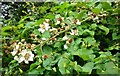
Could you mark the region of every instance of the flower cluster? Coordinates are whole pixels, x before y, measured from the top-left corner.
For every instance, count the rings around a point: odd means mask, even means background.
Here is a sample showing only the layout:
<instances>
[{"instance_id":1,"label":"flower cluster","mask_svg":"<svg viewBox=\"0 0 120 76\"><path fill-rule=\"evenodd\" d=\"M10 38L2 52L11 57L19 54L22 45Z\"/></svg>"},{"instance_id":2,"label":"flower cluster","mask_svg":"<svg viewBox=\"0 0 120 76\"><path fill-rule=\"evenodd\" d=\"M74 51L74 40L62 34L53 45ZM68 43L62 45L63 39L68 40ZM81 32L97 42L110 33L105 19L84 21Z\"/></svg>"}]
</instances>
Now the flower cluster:
<instances>
[{"instance_id":1,"label":"flower cluster","mask_svg":"<svg viewBox=\"0 0 120 76\"><path fill-rule=\"evenodd\" d=\"M49 30L50 26L49 25L49 19L45 19L45 23L44 21L43 24L38 25L41 27L37 30L42 33L43 33L48 30Z\"/></svg>"},{"instance_id":2,"label":"flower cluster","mask_svg":"<svg viewBox=\"0 0 120 76\"><path fill-rule=\"evenodd\" d=\"M25 43L20 42L16 43L18 42L14 42L12 45L13 49L14 48L12 52L11 53L13 57L14 55L14 59L18 61L20 63L24 61L27 65L29 62L29 61L33 61L34 55L32 52L33 48L34 50L35 44L32 44L24 42ZM23 41L25 40L20 40Z\"/></svg>"},{"instance_id":3,"label":"flower cluster","mask_svg":"<svg viewBox=\"0 0 120 76\"><path fill-rule=\"evenodd\" d=\"M98 23L105 18L106 18L107 14L106 15L106 11L102 12L98 13L100 14L96 14L92 12L88 12L88 15L90 18L91 19L94 21L96 21Z\"/></svg>"},{"instance_id":4,"label":"flower cluster","mask_svg":"<svg viewBox=\"0 0 120 76\"><path fill-rule=\"evenodd\" d=\"M66 36L65 36L61 39L66 41L65 45L64 43L64 49L68 49L68 47L70 44L71 43L75 40L73 38L69 38Z\"/></svg>"},{"instance_id":5,"label":"flower cluster","mask_svg":"<svg viewBox=\"0 0 120 76\"><path fill-rule=\"evenodd\" d=\"M50 34L52 38L48 39L49 38L42 37L41 36L40 41L41 39L40 44L45 43L43 42L47 40L49 42L45 42L49 45L53 44L54 41L57 40L57 37L53 37L58 34L60 34L58 33L64 30L70 29L70 26L81 25L81 21L80 23L79 19L74 18L76 19L70 19L70 17L65 18L60 16L58 17L56 17L55 25L58 26L57 28L50 25L50 23L52 23L50 19L45 19L45 20L42 24L38 25L41 27L37 29L39 30L38 31L42 34L46 31L48 31ZM78 30L76 29L71 29L69 33L68 31L69 35L78 36ZM66 40L67 40L65 45L64 46L65 49L67 49L69 44L72 42L69 42L70 40L71 39L66 37L68 36L65 36L61 39ZM66 25L68 24L64 21L69 20L70 20L70 24L69 22L70 25Z\"/></svg>"}]
</instances>

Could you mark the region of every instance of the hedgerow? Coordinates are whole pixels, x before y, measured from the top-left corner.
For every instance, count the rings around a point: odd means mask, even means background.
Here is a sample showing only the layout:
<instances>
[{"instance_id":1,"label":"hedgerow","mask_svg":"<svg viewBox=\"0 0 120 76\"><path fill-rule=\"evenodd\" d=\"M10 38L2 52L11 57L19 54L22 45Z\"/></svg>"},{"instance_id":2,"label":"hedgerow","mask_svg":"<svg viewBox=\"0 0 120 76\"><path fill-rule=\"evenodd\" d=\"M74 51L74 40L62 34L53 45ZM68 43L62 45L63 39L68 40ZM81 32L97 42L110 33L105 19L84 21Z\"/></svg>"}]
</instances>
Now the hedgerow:
<instances>
[{"instance_id":1,"label":"hedgerow","mask_svg":"<svg viewBox=\"0 0 120 76\"><path fill-rule=\"evenodd\" d=\"M68 74L73 75L71 74L77 75L94 74L98 75L105 74L116 74L117 76L119 69L119 53L120 45L119 47L120 42L119 19L119 13L120 11L119 6L119 2L57 2L51 3L41 2L43 3L35 2L27 2L23 3L18 3L20 4L20 8L16 8L16 12L14 9L14 15L11 10L11 17L8 19L3 19L2 30L1 32L2 36L2 71L4 75L24 75L28 74L45 75L66 75ZM10 7L15 7L11 5Z\"/></svg>"}]
</instances>

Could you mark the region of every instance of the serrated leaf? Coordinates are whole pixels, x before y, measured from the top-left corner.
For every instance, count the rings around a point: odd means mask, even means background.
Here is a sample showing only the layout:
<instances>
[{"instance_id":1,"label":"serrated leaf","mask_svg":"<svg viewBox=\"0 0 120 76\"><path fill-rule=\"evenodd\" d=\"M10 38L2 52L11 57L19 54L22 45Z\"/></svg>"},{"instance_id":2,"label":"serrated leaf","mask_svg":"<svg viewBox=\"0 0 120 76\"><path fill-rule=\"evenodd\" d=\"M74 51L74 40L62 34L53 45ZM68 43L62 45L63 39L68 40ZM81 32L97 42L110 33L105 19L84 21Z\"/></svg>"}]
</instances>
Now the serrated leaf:
<instances>
[{"instance_id":1,"label":"serrated leaf","mask_svg":"<svg viewBox=\"0 0 120 76\"><path fill-rule=\"evenodd\" d=\"M51 67L50 64L53 60L53 59L54 58L51 57L47 58L47 59L43 61L43 67L44 67L48 70L52 69L49 67Z\"/></svg>"},{"instance_id":2,"label":"serrated leaf","mask_svg":"<svg viewBox=\"0 0 120 76\"><path fill-rule=\"evenodd\" d=\"M87 33L92 36L94 36L95 32L93 31L91 31L87 29L86 28L83 32L83 36L86 32Z\"/></svg>"},{"instance_id":3,"label":"serrated leaf","mask_svg":"<svg viewBox=\"0 0 120 76\"><path fill-rule=\"evenodd\" d=\"M34 23L34 25L38 26L44 22L44 20L45 19L41 18L39 20Z\"/></svg>"},{"instance_id":4,"label":"serrated leaf","mask_svg":"<svg viewBox=\"0 0 120 76\"><path fill-rule=\"evenodd\" d=\"M49 46L47 46L47 45L43 47L43 54L48 54L48 55L52 53L53 49Z\"/></svg>"},{"instance_id":5,"label":"serrated leaf","mask_svg":"<svg viewBox=\"0 0 120 76\"><path fill-rule=\"evenodd\" d=\"M82 67L83 71L84 72L88 72L90 74L91 73L93 68L94 68L94 63L93 62L89 62L87 63Z\"/></svg>"},{"instance_id":6,"label":"serrated leaf","mask_svg":"<svg viewBox=\"0 0 120 76\"><path fill-rule=\"evenodd\" d=\"M30 65L30 70L34 69L41 63L37 61L36 62Z\"/></svg>"},{"instance_id":7,"label":"serrated leaf","mask_svg":"<svg viewBox=\"0 0 120 76\"><path fill-rule=\"evenodd\" d=\"M46 17L46 18L53 19L55 18L55 15L53 14L48 14Z\"/></svg>"},{"instance_id":8,"label":"serrated leaf","mask_svg":"<svg viewBox=\"0 0 120 76\"><path fill-rule=\"evenodd\" d=\"M62 74L66 74L66 68L65 67L69 66L67 64L70 62L68 60L62 57L61 58L58 63L59 70L61 73Z\"/></svg>"},{"instance_id":9,"label":"serrated leaf","mask_svg":"<svg viewBox=\"0 0 120 76\"><path fill-rule=\"evenodd\" d=\"M111 3L105 2L101 2L102 6L103 9L106 10L111 9L112 8L110 4Z\"/></svg>"},{"instance_id":10,"label":"serrated leaf","mask_svg":"<svg viewBox=\"0 0 120 76\"><path fill-rule=\"evenodd\" d=\"M35 47L35 52L40 58L42 55L42 50L41 52L40 46L36 46L38 47Z\"/></svg>"},{"instance_id":11,"label":"serrated leaf","mask_svg":"<svg viewBox=\"0 0 120 76\"><path fill-rule=\"evenodd\" d=\"M29 22L24 26L30 28L32 27L30 26L32 26L34 22Z\"/></svg>"},{"instance_id":12,"label":"serrated leaf","mask_svg":"<svg viewBox=\"0 0 120 76\"><path fill-rule=\"evenodd\" d=\"M95 8L91 11L94 12L95 14L99 14L101 10L99 8Z\"/></svg>"},{"instance_id":13,"label":"serrated leaf","mask_svg":"<svg viewBox=\"0 0 120 76\"><path fill-rule=\"evenodd\" d=\"M75 42L76 45L78 45L82 42L81 38L77 38Z\"/></svg>"},{"instance_id":14,"label":"serrated leaf","mask_svg":"<svg viewBox=\"0 0 120 76\"><path fill-rule=\"evenodd\" d=\"M82 71L82 67L80 65L79 66L75 60L73 67L74 65L74 70L78 71L76 72L78 73Z\"/></svg>"},{"instance_id":15,"label":"serrated leaf","mask_svg":"<svg viewBox=\"0 0 120 76\"><path fill-rule=\"evenodd\" d=\"M37 35L41 36L40 32L36 29L32 32L36 35Z\"/></svg>"},{"instance_id":16,"label":"serrated leaf","mask_svg":"<svg viewBox=\"0 0 120 76\"><path fill-rule=\"evenodd\" d=\"M49 32L47 31L45 31L42 35L43 38L50 38L51 36Z\"/></svg>"},{"instance_id":17,"label":"serrated leaf","mask_svg":"<svg viewBox=\"0 0 120 76\"><path fill-rule=\"evenodd\" d=\"M97 25L95 24L91 24L90 29L95 30L96 30Z\"/></svg>"},{"instance_id":18,"label":"serrated leaf","mask_svg":"<svg viewBox=\"0 0 120 76\"><path fill-rule=\"evenodd\" d=\"M81 11L83 12L80 12L77 16L78 19L81 20L87 17L86 11Z\"/></svg>"},{"instance_id":19,"label":"serrated leaf","mask_svg":"<svg viewBox=\"0 0 120 76\"><path fill-rule=\"evenodd\" d=\"M31 70L30 72L28 72L29 75L32 74L30 75L35 74L39 74L39 70L35 69Z\"/></svg>"},{"instance_id":20,"label":"serrated leaf","mask_svg":"<svg viewBox=\"0 0 120 76\"><path fill-rule=\"evenodd\" d=\"M59 47L57 48L61 47L62 43L60 42L56 42L54 45L54 47Z\"/></svg>"},{"instance_id":21,"label":"serrated leaf","mask_svg":"<svg viewBox=\"0 0 120 76\"><path fill-rule=\"evenodd\" d=\"M88 43L91 44L95 44L96 40L92 37L86 37L88 38L84 38L83 40Z\"/></svg>"}]
</instances>

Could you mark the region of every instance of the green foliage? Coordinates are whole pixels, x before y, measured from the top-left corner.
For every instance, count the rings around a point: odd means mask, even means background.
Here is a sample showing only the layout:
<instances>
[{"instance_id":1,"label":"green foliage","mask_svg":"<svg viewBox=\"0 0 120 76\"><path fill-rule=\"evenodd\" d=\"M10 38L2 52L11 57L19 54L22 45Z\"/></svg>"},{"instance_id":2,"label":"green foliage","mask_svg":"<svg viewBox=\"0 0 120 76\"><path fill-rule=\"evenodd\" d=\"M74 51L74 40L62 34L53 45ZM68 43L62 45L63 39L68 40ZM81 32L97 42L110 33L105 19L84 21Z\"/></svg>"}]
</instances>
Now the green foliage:
<instances>
[{"instance_id":1,"label":"green foliage","mask_svg":"<svg viewBox=\"0 0 120 76\"><path fill-rule=\"evenodd\" d=\"M52 3L42 2L41 3L37 2L26 2L22 4L21 8L17 8L16 15L17 13L19 14L19 18L15 15L11 18L7 20L3 20L2 31L1 29L2 38L3 60L2 58L3 70L3 74L10 75L38 74L41 75L52 75L57 74L61 75L68 74L80 74L78 75L85 74L99 74L97 75L106 74L118 74L118 70L120 70L119 66L118 68L119 63L118 59L120 46L119 47L120 34L119 27L120 29L118 18L119 20L118 13L119 9L118 8L118 2L99 2L93 1L95 2L56 2ZM33 60L28 60L29 62L28 64L20 59L19 62L16 58L23 50L27 50L32 52L33 56L34 54ZM26 54L23 58L28 59L30 55ZM13 55L14 51L14 50L18 52ZM23 14L20 14L22 10ZM6 39L8 38L13 38L11 39ZM30 10L29 12L26 10ZM49 28L47 27L50 26ZM43 31L45 32L40 32Z\"/></svg>"}]
</instances>

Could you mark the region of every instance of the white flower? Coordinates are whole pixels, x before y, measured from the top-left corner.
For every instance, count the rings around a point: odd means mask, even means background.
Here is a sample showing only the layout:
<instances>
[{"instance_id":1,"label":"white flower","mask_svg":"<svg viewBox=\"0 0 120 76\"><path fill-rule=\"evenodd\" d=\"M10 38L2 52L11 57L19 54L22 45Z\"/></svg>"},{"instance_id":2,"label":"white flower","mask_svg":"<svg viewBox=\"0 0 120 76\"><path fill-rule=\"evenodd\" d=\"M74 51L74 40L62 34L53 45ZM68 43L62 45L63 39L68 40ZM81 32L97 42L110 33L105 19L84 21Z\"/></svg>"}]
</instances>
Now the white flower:
<instances>
[{"instance_id":1,"label":"white flower","mask_svg":"<svg viewBox=\"0 0 120 76\"><path fill-rule=\"evenodd\" d=\"M35 49L33 48L37 45L33 44L31 45L31 49Z\"/></svg>"},{"instance_id":2,"label":"white flower","mask_svg":"<svg viewBox=\"0 0 120 76\"><path fill-rule=\"evenodd\" d=\"M53 28L49 30L51 31L49 32L53 31L57 31L57 29L55 28Z\"/></svg>"},{"instance_id":3,"label":"white flower","mask_svg":"<svg viewBox=\"0 0 120 76\"><path fill-rule=\"evenodd\" d=\"M77 18L77 20L76 24L79 25L81 25L81 23Z\"/></svg>"},{"instance_id":4,"label":"white flower","mask_svg":"<svg viewBox=\"0 0 120 76\"><path fill-rule=\"evenodd\" d=\"M13 50L13 52L11 52L12 56L16 56L15 55L18 51L17 50Z\"/></svg>"},{"instance_id":5,"label":"white flower","mask_svg":"<svg viewBox=\"0 0 120 76\"><path fill-rule=\"evenodd\" d=\"M64 21L64 17L61 17L57 19L56 25L62 23L60 22Z\"/></svg>"},{"instance_id":6,"label":"white flower","mask_svg":"<svg viewBox=\"0 0 120 76\"><path fill-rule=\"evenodd\" d=\"M24 61L24 57L20 56L15 56L14 59L15 60L19 61L17 62L20 63Z\"/></svg>"},{"instance_id":7,"label":"white flower","mask_svg":"<svg viewBox=\"0 0 120 76\"><path fill-rule=\"evenodd\" d=\"M68 49L68 47L65 43L64 48L64 49Z\"/></svg>"},{"instance_id":8,"label":"white flower","mask_svg":"<svg viewBox=\"0 0 120 76\"><path fill-rule=\"evenodd\" d=\"M16 45L16 48L14 49L18 50L19 49L19 45Z\"/></svg>"},{"instance_id":9,"label":"white flower","mask_svg":"<svg viewBox=\"0 0 120 76\"><path fill-rule=\"evenodd\" d=\"M39 28L38 31L42 33L45 32L45 29L41 28Z\"/></svg>"},{"instance_id":10,"label":"white flower","mask_svg":"<svg viewBox=\"0 0 120 76\"><path fill-rule=\"evenodd\" d=\"M71 30L70 34L73 35L78 35L78 30Z\"/></svg>"},{"instance_id":11,"label":"white flower","mask_svg":"<svg viewBox=\"0 0 120 76\"><path fill-rule=\"evenodd\" d=\"M65 36L61 39L64 40L68 40L68 38L69 37Z\"/></svg>"},{"instance_id":12,"label":"white flower","mask_svg":"<svg viewBox=\"0 0 120 76\"><path fill-rule=\"evenodd\" d=\"M43 22L43 23L45 26L45 30L48 30L50 28L49 23Z\"/></svg>"},{"instance_id":13,"label":"white flower","mask_svg":"<svg viewBox=\"0 0 120 76\"><path fill-rule=\"evenodd\" d=\"M60 21L57 20L56 25L61 23L60 22Z\"/></svg>"},{"instance_id":14,"label":"white flower","mask_svg":"<svg viewBox=\"0 0 120 76\"><path fill-rule=\"evenodd\" d=\"M100 19L98 17L97 15L94 19L93 17L93 21L96 20Z\"/></svg>"},{"instance_id":15,"label":"white flower","mask_svg":"<svg viewBox=\"0 0 120 76\"><path fill-rule=\"evenodd\" d=\"M43 40L48 40L45 38L40 38Z\"/></svg>"},{"instance_id":16,"label":"white flower","mask_svg":"<svg viewBox=\"0 0 120 76\"><path fill-rule=\"evenodd\" d=\"M49 29L50 28L49 23L43 22L43 24L40 24L40 28L37 30L42 33Z\"/></svg>"},{"instance_id":17,"label":"white flower","mask_svg":"<svg viewBox=\"0 0 120 76\"><path fill-rule=\"evenodd\" d=\"M29 61L33 61L34 55L34 53L33 55L31 51L24 50L23 49L21 53L19 53L22 57L19 59L23 60L27 65L29 62ZM21 59L21 58L22 58L23 59Z\"/></svg>"}]
</instances>

